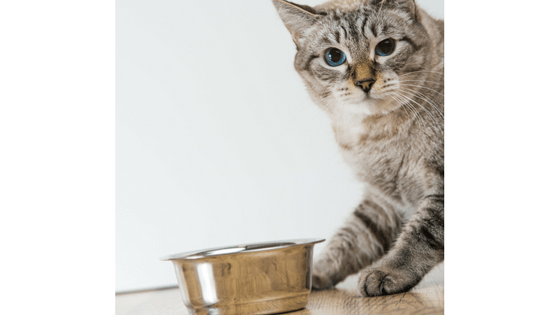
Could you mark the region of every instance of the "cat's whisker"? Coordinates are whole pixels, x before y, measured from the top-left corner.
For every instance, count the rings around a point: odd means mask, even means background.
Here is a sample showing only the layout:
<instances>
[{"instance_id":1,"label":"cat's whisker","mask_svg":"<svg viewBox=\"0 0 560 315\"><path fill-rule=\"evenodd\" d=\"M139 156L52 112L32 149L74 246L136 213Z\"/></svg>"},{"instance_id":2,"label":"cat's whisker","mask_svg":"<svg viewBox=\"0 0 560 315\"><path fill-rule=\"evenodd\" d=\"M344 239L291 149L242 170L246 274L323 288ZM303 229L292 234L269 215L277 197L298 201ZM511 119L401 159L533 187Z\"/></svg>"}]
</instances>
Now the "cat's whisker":
<instances>
[{"instance_id":1,"label":"cat's whisker","mask_svg":"<svg viewBox=\"0 0 560 315\"><path fill-rule=\"evenodd\" d=\"M323 107L323 108L326 112L329 108L330 109L331 106L335 104L337 100L334 98Z\"/></svg>"},{"instance_id":2,"label":"cat's whisker","mask_svg":"<svg viewBox=\"0 0 560 315\"><path fill-rule=\"evenodd\" d=\"M413 120L413 116L412 118L405 104L401 101L393 94L391 95L389 95L392 99L400 105L404 107L403 108L405 111L409 120Z\"/></svg>"},{"instance_id":3,"label":"cat's whisker","mask_svg":"<svg viewBox=\"0 0 560 315\"><path fill-rule=\"evenodd\" d=\"M438 114L444 119L444 116L442 112L438 109L437 105L424 94L418 91L414 91L414 90L403 87L401 91L416 95L420 97L429 103Z\"/></svg>"},{"instance_id":4,"label":"cat's whisker","mask_svg":"<svg viewBox=\"0 0 560 315\"><path fill-rule=\"evenodd\" d=\"M416 94L421 97L431 105L433 106L434 110L436 110L441 117L444 118L444 116L443 114L433 100L429 99L428 96L423 93L419 91L415 91L411 89L404 87L401 89L410 93L412 92Z\"/></svg>"},{"instance_id":5,"label":"cat's whisker","mask_svg":"<svg viewBox=\"0 0 560 315\"><path fill-rule=\"evenodd\" d=\"M443 85L443 82L430 81L426 80L399 80L399 82L411 82L424 83L428 82L426 83L432 83L440 85Z\"/></svg>"},{"instance_id":6,"label":"cat's whisker","mask_svg":"<svg viewBox=\"0 0 560 315\"><path fill-rule=\"evenodd\" d=\"M434 126L438 126L437 120L435 118L426 108L419 103L417 102L412 98L406 95L399 93L399 95L413 102L421 108L429 115L432 120L434 124ZM402 90L401 92L403 92Z\"/></svg>"},{"instance_id":7,"label":"cat's whisker","mask_svg":"<svg viewBox=\"0 0 560 315\"><path fill-rule=\"evenodd\" d=\"M432 121L435 121L435 117L432 115L431 114L424 106L420 105L417 103L419 106L420 107L431 117ZM438 124L437 123L432 125L433 126L439 129L440 128ZM424 131L428 130L424 124L424 127L421 129ZM402 96L406 97L405 95ZM429 124L428 121L427 123Z\"/></svg>"},{"instance_id":8,"label":"cat's whisker","mask_svg":"<svg viewBox=\"0 0 560 315\"><path fill-rule=\"evenodd\" d=\"M426 125L420 113L403 98L402 95L397 94L399 93L396 93L401 100L402 100L401 103L404 107L410 109L414 114L414 115L418 121L421 126L421 130L425 130Z\"/></svg>"},{"instance_id":9,"label":"cat's whisker","mask_svg":"<svg viewBox=\"0 0 560 315\"><path fill-rule=\"evenodd\" d=\"M427 126L429 123L414 106L405 100L404 106L408 107L410 110L414 112L417 118L418 124L420 125L418 130L421 132L426 133L427 127Z\"/></svg>"},{"instance_id":10,"label":"cat's whisker","mask_svg":"<svg viewBox=\"0 0 560 315\"><path fill-rule=\"evenodd\" d=\"M434 123L434 124L429 123L426 118L422 115L418 109L415 109L421 117L424 117L421 129L420 130L425 133L430 129L429 126L434 126L438 128L437 124L435 124L435 118L426 108L415 101L411 98L406 96L407 95L400 95L410 100L416 104L429 116Z\"/></svg>"},{"instance_id":11,"label":"cat's whisker","mask_svg":"<svg viewBox=\"0 0 560 315\"><path fill-rule=\"evenodd\" d=\"M403 77L404 76L411 75L417 73L431 73L444 74L444 72L440 71L421 70L417 70L419 71L415 71L399 75L399 76Z\"/></svg>"},{"instance_id":12,"label":"cat's whisker","mask_svg":"<svg viewBox=\"0 0 560 315\"><path fill-rule=\"evenodd\" d=\"M434 92L439 94L444 97L444 96L445 95L440 92L436 90L423 86L419 85L405 84L400 84L404 86L418 87L426 89Z\"/></svg>"}]
</instances>

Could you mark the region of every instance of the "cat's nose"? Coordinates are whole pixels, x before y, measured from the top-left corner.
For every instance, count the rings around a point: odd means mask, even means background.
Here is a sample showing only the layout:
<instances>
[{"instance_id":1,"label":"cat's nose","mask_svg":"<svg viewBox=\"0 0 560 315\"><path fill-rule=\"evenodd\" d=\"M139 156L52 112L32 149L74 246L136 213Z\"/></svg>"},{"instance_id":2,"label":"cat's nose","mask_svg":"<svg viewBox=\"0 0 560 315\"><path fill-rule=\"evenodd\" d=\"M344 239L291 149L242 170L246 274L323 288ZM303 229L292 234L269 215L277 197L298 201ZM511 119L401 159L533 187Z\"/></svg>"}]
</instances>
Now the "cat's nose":
<instances>
[{"instance_id":1,"label":"cat's nose","mask_svg":"<svg viewBox=\"0 0 560 315\"><path fill-rule=\"evenodd\" d=\"M361 80L355 82L355 85L359 87L366 93L368 93L371 89L374 83L375 83L375 79L371 78L367 79Z\"/></svg>"}]
</instances>

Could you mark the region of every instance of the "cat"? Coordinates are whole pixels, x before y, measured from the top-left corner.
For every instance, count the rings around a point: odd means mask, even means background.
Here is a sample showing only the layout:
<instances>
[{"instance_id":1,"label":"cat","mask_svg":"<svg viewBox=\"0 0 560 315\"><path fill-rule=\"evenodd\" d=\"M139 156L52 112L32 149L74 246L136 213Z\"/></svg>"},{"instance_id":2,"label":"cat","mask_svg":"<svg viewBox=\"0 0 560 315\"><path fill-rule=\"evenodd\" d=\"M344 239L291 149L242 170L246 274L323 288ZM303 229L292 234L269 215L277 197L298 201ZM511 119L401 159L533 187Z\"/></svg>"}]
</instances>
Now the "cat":
<instances>
[{"instance_id":1,"label":"cat","mask_svg":"<svg viewBox=\"0 0 560 315\"><path fill-rule=\"evenodd\" d=\"M344 224L329 241L313 267L312 286L315 290L332 288L349 275L360 272L358 290L364 296L375 296L393 294L410 290L435 266L444 260L444 62L444 22L431 17L412 0L335 0L313 7L282 0L272 0L281 19L289 31L296 46L294 66L301 77L312 99L330 117L336 141L345 160L365 186L362 201Z\"/></svg>"}]
</instances>

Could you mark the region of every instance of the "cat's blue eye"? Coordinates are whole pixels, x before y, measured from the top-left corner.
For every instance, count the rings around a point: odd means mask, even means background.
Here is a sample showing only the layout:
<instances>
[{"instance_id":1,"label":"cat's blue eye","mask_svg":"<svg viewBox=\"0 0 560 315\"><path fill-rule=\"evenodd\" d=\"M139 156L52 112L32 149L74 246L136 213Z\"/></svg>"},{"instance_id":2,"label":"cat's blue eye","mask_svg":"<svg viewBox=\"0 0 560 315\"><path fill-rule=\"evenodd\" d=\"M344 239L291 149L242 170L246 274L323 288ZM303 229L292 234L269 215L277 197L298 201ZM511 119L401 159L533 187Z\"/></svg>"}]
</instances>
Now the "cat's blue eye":
<instances>
[{"instance_id":1,"label":"cat's blue eye","mask_svg":"<svg viewBox=\"0 0 560 315\"><path fill-rule=\"evenodd\" d=\"M346 60L346 57L344 53L340 50L336 48L329 48L325 53L324 59L329 65L334 67L342 65Z\"/></svg>"},{"instance_id":2,"label":"cat's blue eye","mask_svg":"<svg viewBox=\"0 0 560 315\"><path fill-rule=\"evenodd\" d=\"M391 54L394 51L395 47L395 40L391 38L385 40L380 42L375 48L375 51L377 55L383 56L387 56Z\"/></svg>"}]
</instances>

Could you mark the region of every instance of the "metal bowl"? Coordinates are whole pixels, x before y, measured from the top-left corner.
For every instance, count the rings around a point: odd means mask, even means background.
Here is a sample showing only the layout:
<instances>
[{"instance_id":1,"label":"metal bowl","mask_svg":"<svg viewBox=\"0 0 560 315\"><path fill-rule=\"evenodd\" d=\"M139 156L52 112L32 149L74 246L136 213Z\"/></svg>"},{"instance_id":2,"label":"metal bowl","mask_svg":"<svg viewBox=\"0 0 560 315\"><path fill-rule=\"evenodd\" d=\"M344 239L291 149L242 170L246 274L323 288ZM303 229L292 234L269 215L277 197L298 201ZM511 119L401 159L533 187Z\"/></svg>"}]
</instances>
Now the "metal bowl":
<instances>
[{"instance_id":1,"label":"metal bowl","mask_svg":"<svg viewBox=\"0 0 560 315\"><path fill-rule=\"evenodd\" d=\"M282 241L241 245L209 249L178 254L161 258L161 260L169 260L173 262L183 300L190 314L226 315L233 314L270 314L287 312L304 308L307 304L309 294L311 290L311 280L313 249L314 244L325 241L322 239L299 239Z\"/></svg>"}]
</instances>

